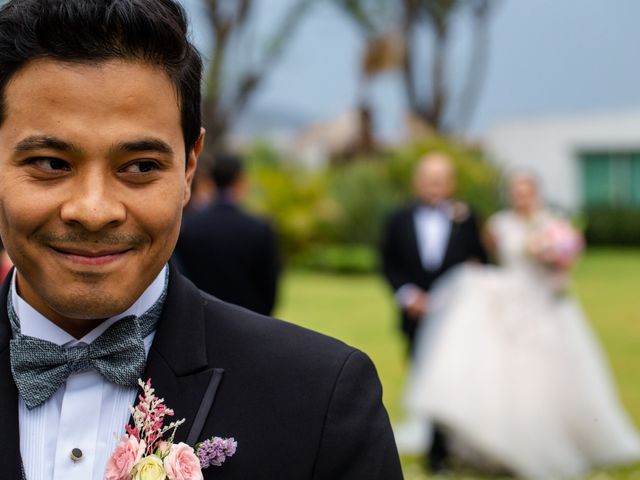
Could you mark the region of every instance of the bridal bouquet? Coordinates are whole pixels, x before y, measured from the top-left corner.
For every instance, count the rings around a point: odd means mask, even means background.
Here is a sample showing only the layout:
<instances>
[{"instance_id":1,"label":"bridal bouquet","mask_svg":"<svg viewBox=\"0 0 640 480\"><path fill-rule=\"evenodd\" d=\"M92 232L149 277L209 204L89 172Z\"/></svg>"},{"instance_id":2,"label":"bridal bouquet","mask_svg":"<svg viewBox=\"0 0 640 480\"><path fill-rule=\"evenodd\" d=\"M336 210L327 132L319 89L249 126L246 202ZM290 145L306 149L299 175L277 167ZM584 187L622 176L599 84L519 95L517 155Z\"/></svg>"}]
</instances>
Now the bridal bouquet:
<instances>
[{"instance_id":1,"label":"bridal bouquet","mask_svg":"<svg viewBox=\"0 0 640 480\"><path fill-rule=\"evenodd\" d=\"M528 249L533 258L544 265L554 270L565 271L575 264L584 248L584 241L582 235L566 221L556 218L544 222L533 230L528 240Z\"/></svg>"},{"instance_id":2,"label":"bridal bouquet","mask_svg":"<svg viewBox=\"0 0 640 480\"><path fill-rule=\"evenodd\" d=\"M164 425L166 417L172 417L175 413L164 404L164 399L157 397L150 381L144 382L138 381L144 393L139 397L139 403L134 407L130 407L134 426L126 425L126 433L117 446L106 466L105 480L203 480L202 469L211 466L219 466L229 457L235 454L237 443L233 438L225 439L214 437L197 445L195 449L184 443L174 444L173 440L178 427L184 423L184 419Z\"/></svg>"}]
</instances>

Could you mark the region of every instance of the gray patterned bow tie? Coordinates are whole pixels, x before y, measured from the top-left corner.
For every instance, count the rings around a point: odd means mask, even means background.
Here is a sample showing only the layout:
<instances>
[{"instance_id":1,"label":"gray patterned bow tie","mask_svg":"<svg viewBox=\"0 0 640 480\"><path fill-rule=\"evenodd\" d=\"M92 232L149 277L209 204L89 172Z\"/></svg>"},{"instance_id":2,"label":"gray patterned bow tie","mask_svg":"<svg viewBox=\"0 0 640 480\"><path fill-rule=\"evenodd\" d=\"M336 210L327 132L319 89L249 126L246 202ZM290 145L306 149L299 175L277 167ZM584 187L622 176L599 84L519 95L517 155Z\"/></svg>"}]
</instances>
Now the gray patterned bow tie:
<instances>
[{"instance_id":1,"label":"gray patterned bow tie","mask_svg":"<svg viewBox=\"0 0 640 480\"><path fill-rule=\"evenodd\" d=\"M20 334L19 321L12 304L10 291L8 298L8 312L14 335L10 343L10 364L15 383L28 409L32 409L46 402L66 381L70 374L94 369L110 382L122 386L135 387L145 368L146 356L143 339L154 330L160 315L166 296L167 275L164 292L158 300L149 310L139 317L131 316L118 320L89 345L80 345L66 348L51 342Z\"/></svg>"}]
</instances>

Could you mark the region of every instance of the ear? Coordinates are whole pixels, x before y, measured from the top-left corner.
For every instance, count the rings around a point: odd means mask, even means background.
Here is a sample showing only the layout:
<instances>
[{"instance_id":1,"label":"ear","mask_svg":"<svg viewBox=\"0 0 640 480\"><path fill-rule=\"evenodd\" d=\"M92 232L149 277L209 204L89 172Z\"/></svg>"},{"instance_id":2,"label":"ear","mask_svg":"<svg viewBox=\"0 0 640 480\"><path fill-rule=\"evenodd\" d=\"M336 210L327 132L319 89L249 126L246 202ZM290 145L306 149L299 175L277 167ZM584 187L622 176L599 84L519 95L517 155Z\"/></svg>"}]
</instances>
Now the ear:
<instances>
[{"instance_id":1,"label":"ear","mask_svg":"<svg viewBox=\"0 0 640 480\"><path fill-rule=\"evenodd\" d=\"M185 184L185 188L183 202L183 207L186 206L190 199L191 195L191 187L197 166L198 158L203 149L205 136L205 129L201 128L199 136L193 148L190 152L186 160Z\"/></svg>"}]
</instances>

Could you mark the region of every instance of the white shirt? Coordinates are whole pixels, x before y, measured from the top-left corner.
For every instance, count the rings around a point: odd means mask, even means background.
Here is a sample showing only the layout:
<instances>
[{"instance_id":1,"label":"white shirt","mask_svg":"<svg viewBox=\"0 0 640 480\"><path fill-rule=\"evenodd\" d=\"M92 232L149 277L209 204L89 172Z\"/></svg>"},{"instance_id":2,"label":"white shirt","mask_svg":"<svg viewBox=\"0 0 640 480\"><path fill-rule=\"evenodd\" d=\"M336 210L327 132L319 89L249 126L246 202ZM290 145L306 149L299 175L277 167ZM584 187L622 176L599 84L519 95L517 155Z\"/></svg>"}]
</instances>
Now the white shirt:
<instances>
[{"instance_id":1,"label":"white shirt","mask_svg":"<svg viewBox=\"0 0 640 480\"><path fill-rule=\"evenodd\" d=\"M28 409L23 400L19 399L20 450L27 480L103 480L106 464L117 443L124 433L130 414L128 408L135 401L136 389L119 386L109 382L94 370L70 375L65 383L48 401L32 410ZM125 312L107 320L79 340L75 338L44 317L21 298L17 293L14 274L11 284L12 301L19 320L22 334L42 339L67 347L91 343L113 324L125 316L142 314L154 305L164 290L166 266L135 303ZM80 461L74 462L70 455L73 448L81 448L83 455ZM145 350L148 354L155 332L151 332L144 340Z\"/></svg>"},{"instance_id":2,"label":"white shirt","mask_svg":"<svg viewBox=\"0 0 640 480\"><path fill-rule=\"evenodd\" d=\"M425 206L419 207L414 214L414 223L418 249L422 265L426 270L435 271L442 265L451 233L451 205L444 201L438 208L432 208ZM399 305L406 307L412 303L421 290L413 284L405 284L398 289L395 296Z\"/></svg>"},{"instance_id":3,"label":"white shirt","mask_svg":"<svg viewBox=\"0 0 640 480\"><path fill-rule=\"evenodd\" d=\"M449 211L450 207L446 203L437 208L421 207L416 210L414 217L419 254L423 265L425 269L433 271L438 269L442 264L451 232L451 216Z\"/></svg>"}]
</instances>

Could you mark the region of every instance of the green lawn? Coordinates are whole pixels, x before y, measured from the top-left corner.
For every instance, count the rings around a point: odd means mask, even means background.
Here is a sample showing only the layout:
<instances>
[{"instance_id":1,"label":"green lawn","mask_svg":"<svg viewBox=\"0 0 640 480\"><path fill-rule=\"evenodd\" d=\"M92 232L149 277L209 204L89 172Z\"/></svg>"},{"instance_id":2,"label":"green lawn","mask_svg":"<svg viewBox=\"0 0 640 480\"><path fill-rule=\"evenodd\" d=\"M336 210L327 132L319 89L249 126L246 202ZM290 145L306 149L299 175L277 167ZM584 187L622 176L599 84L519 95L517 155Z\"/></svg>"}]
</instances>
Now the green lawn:
<instances>
[{"instance_id":1,"label":"green lawn","mask_svg":"<svg viewBox=\"0 0 640 480\"><path fill-rule=\"evenodd\" d=\"M376 276L344 276L295 271L287 274L284 280L277 316L338 338L366 352L376 364L384 389L384 401L393 422L402 420L401 398L406 366L403 341L396 329L396 315L390 294L384 282ZM575 290L609 357L623 402L637 425L640 425L640 250L599 250L589 252L575 272ZM614 479L640 478L640 467L598 475L598 479ZM415 458L403 458L407 479L423 479Z\"/></svg>"}]
</instances>

